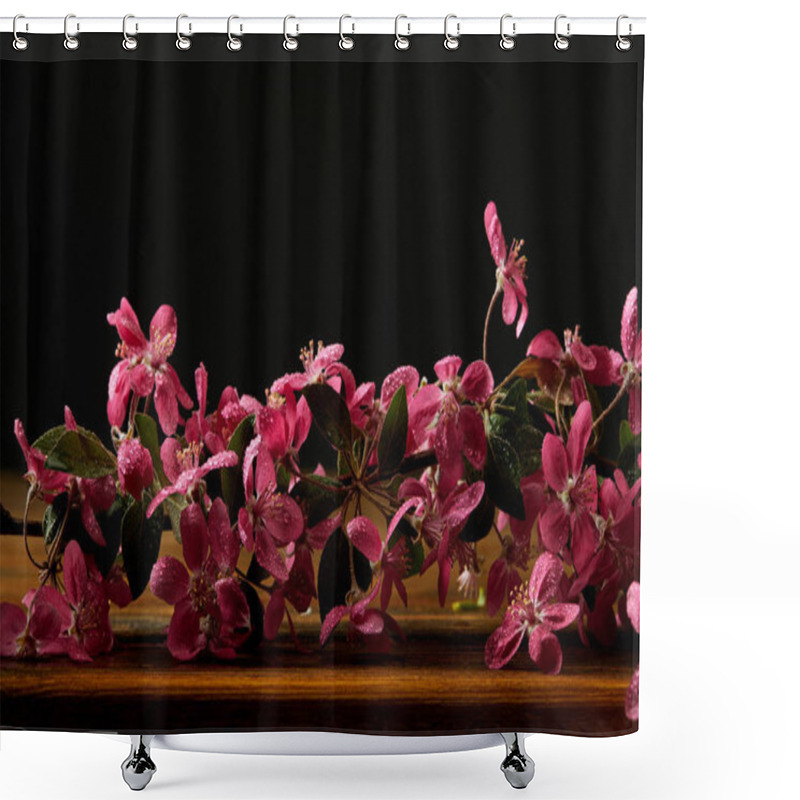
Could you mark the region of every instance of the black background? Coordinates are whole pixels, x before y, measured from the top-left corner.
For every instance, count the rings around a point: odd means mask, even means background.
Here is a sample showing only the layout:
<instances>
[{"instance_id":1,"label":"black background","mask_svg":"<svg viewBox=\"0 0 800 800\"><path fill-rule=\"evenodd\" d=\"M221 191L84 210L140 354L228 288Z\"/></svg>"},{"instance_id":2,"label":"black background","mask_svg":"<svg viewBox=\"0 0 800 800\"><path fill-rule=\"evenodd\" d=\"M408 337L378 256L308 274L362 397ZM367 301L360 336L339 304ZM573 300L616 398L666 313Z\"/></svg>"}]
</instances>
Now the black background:
<instances>
[{"instance_id":1,"label":"black background","mask_svg":"<svg viewBox=\"0 0 800 800\"><path fill-rule=\"evenodd\" d=\"M156 37L163 61L138 50L131 58L113 37L86 35L77 54L66 53L57 37L33 42L27 54L15 54L4 34L0 77L2 222L2 400L0 421L3 466L22 466L12 431L14 417L22 417L31 438L63 420L63 404L105 438L107 382L118 337L104 318L127 295L147 333L150 317L161 302L175 306L179 323L174 363L193 398L193 369L202 359L210 373L210 407L228 382L263 401L263 389L284 372L299 369L298 350L311 339L345 344L345 361L360 379L377 381L398 364L410 363L431 377L436 359L456 351L467 363L480 355L484 316L496 279L482 219L486 202L496 201L506 238L524 237L531 316L519 342L496 314L489 338L489 362L498 380L521 359L535 332L581 324L585 341L619 347L619 320L624 297L640 276L641 104L643 40L628 54L617 54L611 37L576 39L567 54L554 51L551 37L527 37L510 55L499 50L496 37L469 37L455 54L445 52L438 37L416 37L412 56L395 52L391 37L361 37L353 54L339 52L335 37L306 37L292 58L269 36L247 42L239 60L225 50L224 37L204 36L187 54L177 53L172 37Z\"/></svg>"}]
</instances>

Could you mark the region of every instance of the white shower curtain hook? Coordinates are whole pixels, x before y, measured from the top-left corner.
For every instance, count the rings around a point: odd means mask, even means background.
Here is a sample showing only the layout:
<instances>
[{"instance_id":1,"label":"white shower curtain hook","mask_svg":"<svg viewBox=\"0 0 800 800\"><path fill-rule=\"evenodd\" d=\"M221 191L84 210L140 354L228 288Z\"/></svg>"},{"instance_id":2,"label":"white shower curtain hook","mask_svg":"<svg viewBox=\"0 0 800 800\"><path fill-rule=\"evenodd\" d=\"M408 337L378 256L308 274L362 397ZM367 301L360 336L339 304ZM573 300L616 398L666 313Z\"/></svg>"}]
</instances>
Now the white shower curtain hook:
<instances>
[{"instance_id":1,"label":"white shower curtain hook","mask_svg":"<svg viewBox=\"0 0 800 800\"><path fill-rule=\"evenodd\" d=\"M626 52L631 49L632 43L631 39L621 36L621 21L630 18L626 15L621 15L617 18L616 27L616 36L617 34L616 48L622 52ZM628 35L632 35L632 24L628 22Z\"/></svg>"},{"instance_id":2,"label":"white shower curtain hook","mask_svg":"<svg viewBox=\"0 0 800 800\"><path fill-rule=\"evenodd\" d=\"M64 39L63 46L68 50L72 51L77 50L80 45L80 42L77 36L73 36L69 34L68 26L70 19L76 18L76 14L67 14L64 19ZM80 31L79 23L76 23L76 33Z\"/></svg>"},{"instance_id":3,"label":"white shower curtain hook","mask_svg":"<svg viewBox=\"0 0 800 800\"><path fill-rule=\"evenodd\" d=\"M227 47L229 51L236 52L242 49L243 43L242 39L232 35L231 26L232 21L240 18L236 15L232 15L228 17L227 26L227 37L228 35ZM242 25L240 25L240 34L242 31Z\"/></svg>"},{"instance_id":4,"label":"white shower curtain hook","mask_svg":"<svg viewBox=\"0 0 800 800\"><path fill-rule=\"evenodd\" d=\"M500 20L500 45L501 49L506 50L514 49L516 42L515 38L516 34L516 23L512 21L512 33L509 37L504 31L505 19L513 19L513 15L509 14L504 14Z\"/></svg>"},{"instance_id":5,"label":"white shower curtain hook","mask_svg":"<svg viewBox=\"0 0 800 800\"><path fill-rule=\"evenodd\" d=\"M567 21L567 33L566 37L559 33L559 21L562 19L567 19L567 15L563 14L560 14L555 17L554 26L554 33L555 37L554 44L555 49L562 51L566 51L570 46L570 41L568 37L571 35L571 24Z\"/></svg>"},{"instance_id":6,"label":"white shower curtain hook","mask_svg":"<svg viewBox=\"0 0 800 800\"><path fill-rule=\"evenodd\" d=\"M122 46L125 50L132 51L138 47L138 39L134 36L130 36L127 32L127 23L129 19L135 19L134 15L128 14L123 17L122 28L123 39L122 42ZM135 29L138 33L138 22L135 26Z\"/></svg>"},{"instance_id":7,"label":"white shower curtain hook","mask_svg":"<svg viewBox=\"0 0 800 800\"><path fill-rule=\"evenodd\" d=\"M400 14L395 19L395 41L394 45L397 50L407 50L410 46L411 26L410 22L407 22L407 32L405 37L399 34L399 21L402 19L408 19L406 15Z\"/></svg>"},{"instance_id":8,"label":"white shower curtain hook","mask_svg":"<svg viewBox=\"0 0 800 800\"><path fill-rule=\"evenodd\" d=\"M191 48L192 44L191 39L181 33L180 25L182 19L188 18L188 14L179 14L176 19L176 47L180 50L185 51ZM189 30L191 33L191 22L189 25Z\"/></svg>"},{"instance_id":9,"label":"white shower curtain hook","mask_svg":"<svg viewBox=\"0 0 800 800\"><path fill-rule=\"evenodd\" d=\"M288 21L297 19L292 15L287 15L284 19L283 29L284 39L283 46L286 51L294 51L299 47L299 43L298 39L293 37L288 34ZM299 24L296 23L296 35L299 34Z\"/></svg>"},{"instance_id":10,"label":"white shower curtain hook","mask_svg":"<svg viewBox=\"0 0 800 800\"><path fill-rule=\"evenodd\" d=\"M455 50L459 48L460 44L460 22L458 19L456 14L449 14L445 17L444 24L444 47L449 50ZM454 36L448 32L448 24L450 19L456 19L456 35Z\"/></svg>"},{"instance_id":11,"label":"white shower curtain hook","mask_svg":"<svg viewBox=\"0 0 800 800\"><path fill-rule=\"evenodd\" d=\"M29 45L29 41L25 37L19 36L17 29L17 23L19 19L25 19L25 15L18 14L13 19L12 27L13 37L13 48L18 51L23 51L27 49ZM26 22L26 32L28 29L28 25Z\"/></svg>"},{"instance_id":12,"label":"white shower curtain hook","mask_svg":"<svg viewBox=\"0 0 800 800\"><path fill-rule=\"evenodd\" d=\"M339 45L340 49L348 51L353 49L355 45L355 42L352 36L345 36L343 30L344 19L352 19L351 15L345 14L340 17L339 24L339 37L340 35ZM351 33L355 33L355 23L351 22Z\"/></svg>"}]
</instances>

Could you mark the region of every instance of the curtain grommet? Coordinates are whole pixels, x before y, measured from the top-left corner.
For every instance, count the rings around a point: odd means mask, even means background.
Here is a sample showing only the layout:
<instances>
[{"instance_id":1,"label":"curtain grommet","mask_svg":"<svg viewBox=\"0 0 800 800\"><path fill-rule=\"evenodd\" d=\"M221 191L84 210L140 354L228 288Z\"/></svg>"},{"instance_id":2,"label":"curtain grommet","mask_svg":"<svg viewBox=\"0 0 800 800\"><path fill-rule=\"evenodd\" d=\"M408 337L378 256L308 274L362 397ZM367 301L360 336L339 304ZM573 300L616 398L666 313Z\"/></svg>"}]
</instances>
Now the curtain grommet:
<instances>
[{"instance_id":1,"label":"curtain grommet","mask_svg":"<svg viewBox=\"0 0 800 800\"><path fill-rule=\"evenodd\" d=\"M231 29L231 25L232 21L240 18L236 15L232 15L228 17L227 26L227 34L228 40L226 44L228 50L232 52L237 52L241 50L243 46L243 41L241 38L233 36ZM240 34L242 30L242 26L240 24Z\"/></svg>"},{"instance_id":2,"label":"curtain grommet","mask_svg":"<svg viewBox=\"0 0 800 800\"><path fill-rule=\"evenodd\" d=\"M409 49L411 45L410 37L411 35L411 27L410 23L407 23L407 32L405 36L402 36L399 32L399 21L402 19L407 19L406 15L402 14L395 17L395 40L394 45L397 50L401 51L405 51Z\"/></svg>"},{"instance_id":3,"label":"curtain grommet","mask_svg":"<svg viewBox=\"0 0 800 800\"><path fill-rule=\"evenodd\" d=\"M355 45L355 39L351 36L346 36L343 31L344 19L352 19L351 15L345 14L339 18L339 48L344 51L350 51L354 49ZM355 24L351 22L351 34L355 32Z\"/></svg>"},{"instance_id":4,"label":"curtain grommet","mask_svg":"<svg viewBox=\"0 0 800 800\"><path fill-rule=\"evenodd\" d=\"M179 14L176 20L176 48L182 51L186 51L190 49L192 45L192 42L190 38L182 34L180 28L181 19L189 18L187 14ZM191 22L189 25L189 30L191 33Z\"/></svg>"},{"instance_id":5,"label":"curtain grommet","mask_svg":"<svg viewBox=\"0 0 800 800\"><path fill-rule=\"evenodd\" d=\"M449 14L445 17L444 24L444 40L443 45L447 50L452 51L457 50L460 45L460 22L458 19L456 14ZM448 28L449 20L456 19L456 35L450 35Z\"/></svg>"},{"instance_id":6,"label":"curtain grommet","mask_svg":"<svg viewBox=\"0 0 800 800\"><path fill-rule=\"evenodd\" d=\"M76 14L67 14L64 19L64 40L63 45L66 50L70 51L74 51L78 49L80 45L80 42L77 36L73 36L69 34L68 25L69 27L69 20L76 18ZM79 24L76 24L76 32L80 30Z\"/></svg>"},{"instance_id":7,"label":"curtain grommet","mask_svg":"<svg viewBox=\"0 0 800 800\"><path fill-rule=\"evenodd\" d=\"M504 28L506 18L507 19L513 19L513 15L509 14L503 14L500 20L500 39L499 44L500 48L506 51L513 50L516 45L516 23L512 21L512 31L511 35L506 34Z\"/></svg>"},{"instance_id":8,"label":"curtain grommet","mask_svg":"<svg viewBox=\"0 0 800 800\"><path fill-rule=\"evenodd\" d=\"M299 45L299 41L297 38L293 37L288 34L288 24L289 20L294 20L297 18L292 15L288 15L284 18L283 29L284 38L283 47L286 51L292 52L298 49ZM299 33L299 25L296 24L296 37Z\"/></svg>"},{"instance_id":9,"label":"curtain grommet","mask_svg":"<svg viewBox=\"0 0 800 800\"><path fill-rule=\"evenodd\" d=\"M559 33L559 21L562 19L567 19L567 15L563 14L560 14L555 17L554 26L554 48L562 53L570 48L571 23L567 21L567 35L564 36Z\"/></svg>"},{"instance_id":10,"label":"curtain grommet","mask_svg":"<svg viewBox=\"0 0 800 800\"><path fill-rule=\"evenodd\" d=\"M14 16L12 26L13 40L12 45L15 50L21 52L25 51L29 46L29 42L27 38L19 35L17 28L18 20L25 19L25 15L19 14ZM27 29L27 22L26 24L26 31Z\"/></svg>"},{"instance_id":11,"label":"curtain grommet","mask_svg":"<svg viewBox=\"0 0 800 800\"><path fill-rule=\"evenodd\" d=\"M127 32L127 21L130 19L135 19L134 14L128 14L123 17L122 28L123 39L121 44L123 48L128 51L132 51L137 49L139 42L135 35L131 37ZM138 25L137 23L134 29L138 31Z\"/></svg>"},{"instance_id":12,"label":"curtain grommet","mask_svg":"<svg viewBox=\"0 0 800 800\"><path fill-rule=\"evenodd\" d=\"M621 15L617 18L616 25L616 32L617 40L615 44L618 51L623 52L627 52L631 49L632 45L631 39L621 35L621 21L630 18L626 15ZM628 36L632 35L632 25L629 21L628 26Z\"/></svg>"}]
</instances>

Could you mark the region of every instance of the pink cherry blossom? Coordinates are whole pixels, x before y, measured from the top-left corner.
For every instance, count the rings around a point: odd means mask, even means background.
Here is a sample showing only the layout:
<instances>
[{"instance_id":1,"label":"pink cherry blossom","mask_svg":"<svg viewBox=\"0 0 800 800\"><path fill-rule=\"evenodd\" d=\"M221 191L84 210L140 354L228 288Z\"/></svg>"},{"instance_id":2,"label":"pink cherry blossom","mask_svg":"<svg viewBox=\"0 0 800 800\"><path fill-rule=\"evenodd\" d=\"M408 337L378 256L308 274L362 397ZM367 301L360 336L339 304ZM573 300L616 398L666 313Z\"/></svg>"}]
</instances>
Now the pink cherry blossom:
<instances>
[{"instance_id":1,"label":"pink cherry blossom","mask_svg":"<svg viewBox=\"0 0 800 800\"><path fill-rule=\"evenodd\" d=\"M346 527L347 536L354 546L358 550L371 562L378 562L381 558L383 551L383 543L376 525L368 517L358 516L349 521Z\"/></svg>"},{"instance_id":2,"label":"pink cherry blossom","mask_svg":"<svg viewBox=\"0 0 800 800\"><path fill-rule=\"evenodd\" d=\"M360 599L353 603L333 607L322 623L320 634L320 644L324 645L333 631L344 618L349 619L348 636L353 641L366 637L371 641L371 649L384 650L389 649L390 643L389 631L394 632L400 639L404 638L402 632L393 617L383 610L369 608L369 604L376 598L380 586L379 582L375 582L371 590Z\"/></svg>"},{"instance_id":3,"label":"pink cherry blossom","mask_svg":"<svg viewBox=\"0 0 800 800\"><path fill-rule=\"evenodd\" d=\"M520 593L507 610L504 619L499 628L490 635L485 648L485 658L487 666L492 669L498 669L508 663L518 650L527 632L529 639L529 655L536 665L547 674L555 675L560 672L562 664L562 651L554 631L567 627L577 618L580 611L579 604L558 602L559 588L563 574L562 562L551 553L543 553L536 561L530 579L527 592Z\"/></svg>"},{"instance_id":4,"label":"pink cherry blossom","mask_svg":"<svg viewBox=\"0 0 800 800\"><path fill-rule=\"evenodd\" d=\"M177 439L171 437L164 440L161 447L161 457L165 473L172 483L160 490L150 503L147 510L147 517L152 516L158 506L168 497L174 494L184 495L191 501L195 500L199 491L204 491L205 484L203 479L210 472L217 469L236 466L238 462L238 456L232 451L224 451L212 456L200 464L202 446L198 443L190 444L184 448Z\"/></svg>"},{"instance_id":5,"label":"pink cherry blossom","mask_svg":"<svg viewBox=\"0 0 800 800\"><path fill-rule=\"evenodd\" d=\"M474 404L481 405L486 403L494 388L493 376L485 361L473 361L465 370L463 376L458 375L463 361L457 356L448 356L436 362L435 370L440 386L425 387L418 392L417 397L423 396L424 402L412 402L409 407L409 426L418 446L425 446L431 439L440 470L439 482L443 492L447 494L463 476L463 456L478 470L483 469L487 451L487 443L483 420ZM427 429L427 437L422 432L423 427Z\"/></svg>"},{"instance_id":6,"label":"pink cherry blossom","mask_svg":"<svg viewBox=\"0 0 800 800\"><path fill-rule=\"evenodd\" d=\"M256 435L248 446L243 459L243 478L245 493L245 507L238 511L239 534L244 545L250 552L254 550L259 564L280 582L289 579L289 572L281 549L296 541L303 534L304 518L301 510L293 498L277 491L274 465L269 453L268 444Z\"/></svg>"},{"instance_id":7,"label":"pink cherry blossom","mask_svg":"<svg viewBox=\"0 0 800 800\"><path fill-rule=\"evenodd\" d=\"M438 589L440 606L444 606L448 590L453 563L457 561L462 568L466 566L476 567L476 557L474 544L463 542L459 537L471 514L479 504L484 494L484 483L479 481L469 485L461 482L446 494L441 491L441 484L432 492L430 475L426 473L421 480L410 478L405 480L398 490L397 498L404 501L391 520L387 535L389 539L401 518L413 509L413 523L430 549L421 567L421 574L436 562L439 568Z\"/></svg>"},{"instance_id":8,"label":"pink cherry blossom","mask_svg":"<svg viewBox=\"0 0 800 800\"><path fill-rule=\"evenodd\" d=\"M154 477L152 458L148 449L144 447L138 439L132 438L124 438L117 449L117 460L118 476L121 489L132 496L135 500L140 501L144 490L152 484Z\"/></svg>"},{"instance_id":9,"label":"pink cherry blossom","mask_svg":"<svg viewBox=\"0 0 800 800\"><path fill-rule=\"evenodd\" d=\"M113 370L110 376L107 411L109 422L112 426L121 426L127 414L128 399L132 391L138 397L147 397L154 392L155 407L161 427L168 436L174 434L180 421L178 402L186 408L190 408L192 404L174 369L167 361L174 349L177 337L177 319L174 309L167 305L160 306L150 322L150 339L146 338L140 326L137 316L127 299L123 297L118 310L107 315L108 323L116 327L121 340L116 353L120 360Z\"/></svg>"},{"instance_id":10,"label":"pink cherry blossom","mask_svg":"<svg viewBox=\"0 0 800 800\"><path fill-rule=\"evenodd\" d=\"M168 630L167 645L172 655L179 660L191 660L207 647L216 655L225 658L233 658L237 647L249 636L250 616L246 598L233 574L238 560L240 545L229 523L227 508L221 499L217 498L212 505L206 522L202 507L196 503L186 506L181 515L180 526L184 563L171 556L164 556L154 565L150 579L150 587L154 595L175 607Z\"/></svg>"},{"instance_id":11,"label":"pink cherry blossom","mask_svg":"<svg viewBox=\"0 0 800 800\"><path fill-rule=\"evenodd\" d=\"M273 383L272 390L282 394L287 386L295 390L299 390L310 384L329 382L331 377L338 376L339 363L344 351L344 347L341 343L326 346L320 341L316 346L312 340L308 347L301 350L300 359L304 372L288 373ZM338 378L334 386L338 391L340 385Z\"/></svg>"},{"instance_id":12,"label":"pink cherry blossom","mask_svg":"<svg viewBox=\"0 0 800 800\"><path fill-rule=\"evenodd\" d=\"M65 490L69 481L69 475L45 467L46 457L39 449L29 445L21 420L15 418L14 427L15 435L26 461L27 469L25 476L32 486L36 494L49 503L59 494Z\"/></svg>"},{"instance_id":13,"label":"pink cherry blossom","mask_svg":"<svg viewBox=\"0 0 800 800\"><path fill-rule=\"evenodd\" d=\"M621 365L619 375L619 382L628 384L629 410L629 421L633 434L641 433L641 384L642 362L642 333L638 326L638 289L634 286L628 294L623 309L621 324L621 346L625 362Z\"/></svg>"},{"instance_id":14,"label":"pink cherry blossom","mask_svg":"<svg viewBox=\"0 0 800 800\"><path fill-rule=\"evenodd\" d=\"M293 390L286 385L283 393L273 392L269 393L266 405L260 408L256 415L256 431L263 441L272 460L276 463L284 462L295 471L299 471L299 452L309 433L312 421L311 412L304 396L298 401Z\"/></svg>"},{"instance_id":15,"label":"pink cherry blossom","mask_svg":"<svg viewBox=\"0 0 800 800\"><path fill-rule=\"evenodd\" d=\"M502 287L504 293L502 309L503 319L506 325L511 325L520 311L516 327L516 336L519 338L528 317L527 291L525 285L525 277L526 257L519 254L525 240L513 240L510 248L507 249L496 207L494 202L490 202L485 208L484 219L486 232L495 264L498 288Z\"/></svg>"},{"instance_id":16,"label":"pink cherry blossom","mask_svg":"<svg viewBox=\"0 0 800 800\"><path fill-rule=\"evenodd\" d=\"M29 591L23 600L24 608L8 602L0 603L0 656L24 658L63 652L63 647L58 643L61 635L69 626L71 619L71 610L62 594L51 586L43 586L38 589Z\"/></svg>"},{"instance_id":17,"label":"pink cherry blossom","mask_svg":"<svg viewBox=\"0 0 800 800\"><path fill-rule=\"evenodd\" d=\"M561 552L566 546L571 532L571 553L576 570L580 573L588 564L594 554L599 536L593 515L597 509L597 478L594 466L584 469L583 462L586 447L592 432L592 415L590 402L585 401L579 405L572 422L566 447L558 436L549 433L545 436L542 453L543 470L546 481L552 492L547 504L539 518L540 534L547 549L555 553Z\"/></svg>"}]
</instances>

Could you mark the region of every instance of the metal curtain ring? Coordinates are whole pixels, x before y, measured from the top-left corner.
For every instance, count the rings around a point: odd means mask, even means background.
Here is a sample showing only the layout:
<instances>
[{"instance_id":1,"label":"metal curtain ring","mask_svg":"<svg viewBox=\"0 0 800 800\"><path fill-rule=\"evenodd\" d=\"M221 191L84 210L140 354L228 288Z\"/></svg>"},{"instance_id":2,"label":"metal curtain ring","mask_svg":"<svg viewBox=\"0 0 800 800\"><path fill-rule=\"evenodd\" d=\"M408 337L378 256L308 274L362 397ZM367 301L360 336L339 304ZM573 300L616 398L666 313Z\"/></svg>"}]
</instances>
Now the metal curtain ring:
<instances>
[{"instance_id":1,"label":"metal curtain ring","mask_svg":"<svg viewBox=\"0 0 800 800\"><path fill-rule=\"evenodd\" d=\"M554 44L555 49L562 51L569 49L570 44L569 37L571 34L571 24L567 22L567 36L562 36L559 32L559 20L568 18L565 14L560 14L555 17L554 28L554 33L555 37Z\"/></svg>"},{"instance_id":2,"label":"metal curtain ring","mask_svg":"<svg viewBox=\"0 0 800 800\"><path fill-rule=\"evenodd\" d=\"M626 15L621 15L617 18L616 27L616 36L617 34L616 48L620 51L625 52L631 49L632 45L631 39L622 36L620 31L621 27L621 20L630 18ZM628 23L628 34L632 34L632 27L631 23Z\"/></svg>"},{"instance_id":3,"label":"metal curtain ring","mask_svg":"<svg viewBox=\"0 0 800 800\"><path fill-rule=\"evenodd\" d=\"M406 24L408 29L406 36L401 36L399 32L399 21L402 19L407 19L406 15L402 14L395 17L395 41L394 45L397 50L408 50L411 44L410 42L411 30L410 22Z\"/></svg>"},{"instance_id":4,"label":"metal curtain ring","mask_svg":"<svg viewBox=\"0 0 800 800\"><path fill-rule=\"evenodd\" d=\"M298 39L288 35L288 21L296 19L293 15L287 15L284 19L283 31L284 37L283 48L288 51L293 51L297 49L299 45ZM299 25L296 24L296 34L299 34Z\"/></svg>"},{"instance_id":5,"label":"metal curtain ring","mask_svg":"<svg viewBox=\"0 0 800 800\"><path fill-rule=\"evenodd\" d=\"M176 19L176 47L180 50L185 51L191 48L192 44L191 39L181 33L180 26L182 19L188 18L188 14L179 14ZM191 22L189 25L189 30L191 33Z\"/></svg>"},{"instance_id":6,"label":"metal curtain ring","mask_svg":"<svg viewBox=\"0 0 800 800\"><path fill-rule=\"evenodd\" d=\"M25 19L24 15L18 14L13 19L12 27L13 37L13 48L18 51L23 51L27 49L29 45L29 41L24 37L19 36L17 29L17 23L19 19ZM26 22L26 32L28 26Z\"/></svg>"},{"instance_id":7,"label":"metal curtain ring","mask_svg":"<svg viewBox=\"0 0 800 800\"><path fill-rule=\"evenodd\" d=\"M123 17L122 28L123 39L122 40L122 46L125 50L132 51L138 47L138 39L134 36L130 36L127 32L127 20L136 18L132 14L128 14ZM138 32L138 24L134 27Z\"/></svg>"},{"instance_id":8,"label":"metal curtain ring","mask_svg":"<svg viewBox=\"0 0 800 800\"><path fill-rule=\"evenodd\" d=\"M76 18L76 14L66 14L64 21L64 39L63 46L68 50L72 51L77 50L80 45L79 39L75 36L70 36L68 29L69 19ZM76 26L76 31L79 31L79 23Z\"/></svg>"},{"instance_id":9,"label":"metal curtain ring","mask_svg":"<svg viewBox=\"0 0 800 800\"><path fill-rule=\"evenodd\" d=\"M448 24L450 19L457 19L457 15L453 14L449 14L445 17L444 24L444 47L448 50L455 50L459 48L460 44L460 22L456 21L456 35L452 36L448 31Z\"/></svg>"},{"instance_id":10,"label":"metal curtain ring","mask_svg":"<svg viewBox=\"0 0 800 800\"><path fill-rule=\"evenodd\" d=\"M343 24L345 19L353 19L349 14L345 14L340 17L339 24L339 37L340 35L339 45L340 49L348 51L353 49L355 45L354 39L350 36L345 36L343 32ZM355 23L351 23L352 28L351 33L355 33Z\"/></svg>"},{"instance_id":11,"label":"metal curtain ring","mask_svg":"<svg viewBox=\"0 0 800 800\"><path fill-rule=\"evenodd\" d=\"M512 21L512 35L510 36L504 32L504 26L505 20L513 18L513 15L509 14L504 14L500 20L500 41L499 43L502 50L510 50L514 48L516 44L515 38L516 34L516 23Z\"/></svg>"},{"instance_id":12,"label":"metal curtain ring","mask_svg":"<svg viewBox=\"0 0 800 800\"><path fill-rule=\"evenodd\" d=\"M226 45L229 51L236 52L242 49L243 43L242 39L232 35L231 28L231 24L234 19L239 19L238 15L232 15L228 17L227 26L227 32L228 40ZM242 27L240 24L240 32L242 31Z\"/></svg>"}]
</instances>

